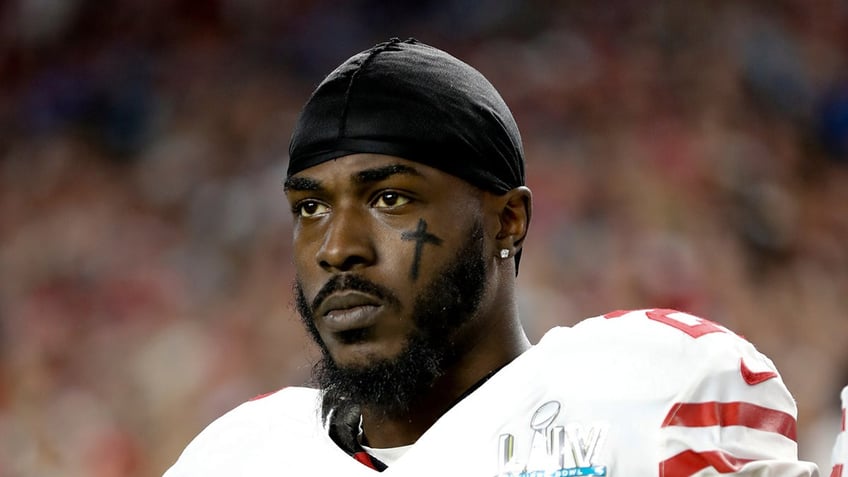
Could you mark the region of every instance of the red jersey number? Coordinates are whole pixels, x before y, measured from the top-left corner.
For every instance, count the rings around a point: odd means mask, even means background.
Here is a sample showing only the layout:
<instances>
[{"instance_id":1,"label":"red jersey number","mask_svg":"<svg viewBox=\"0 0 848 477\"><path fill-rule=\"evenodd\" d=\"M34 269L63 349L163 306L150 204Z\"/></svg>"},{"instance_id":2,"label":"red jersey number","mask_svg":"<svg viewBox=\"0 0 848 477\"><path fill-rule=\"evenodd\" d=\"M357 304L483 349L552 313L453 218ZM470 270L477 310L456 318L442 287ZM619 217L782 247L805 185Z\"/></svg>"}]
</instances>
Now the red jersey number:
<instances>
[{"instance_id":1,"label":"red jersey number","mask_svg":"<svg viewBox=\"0 0 848 477\"><path fill-rule=\"evenodd\" d=\"M698 338L709 333L722 332L727 332L726 329L708 320L675 310L669 309L653 309L645 312L647 317L652 320L666 324L685 333L694 338ZM628 311L620 310L603 315L606 318L616 318L629 313ZM686 319L681 319L670 316L674 314L685 315Z\"/></svg>"},{"instance_id":2,"label":"red jersey number","mask_svg":"<svg viewBox=\"0 0 848 477\"><path fill-rule=\"evenodd\" d=\"M698 338L709 333L722 332L727 332L725 329L708 320L674 310L668 309L656 309L645 312L649 319L663 323L673 327L685 333L694 338ZM684 321L670 316L673 314L681 314L687 316L688 320Z\"/></svg>"}]
</instances>

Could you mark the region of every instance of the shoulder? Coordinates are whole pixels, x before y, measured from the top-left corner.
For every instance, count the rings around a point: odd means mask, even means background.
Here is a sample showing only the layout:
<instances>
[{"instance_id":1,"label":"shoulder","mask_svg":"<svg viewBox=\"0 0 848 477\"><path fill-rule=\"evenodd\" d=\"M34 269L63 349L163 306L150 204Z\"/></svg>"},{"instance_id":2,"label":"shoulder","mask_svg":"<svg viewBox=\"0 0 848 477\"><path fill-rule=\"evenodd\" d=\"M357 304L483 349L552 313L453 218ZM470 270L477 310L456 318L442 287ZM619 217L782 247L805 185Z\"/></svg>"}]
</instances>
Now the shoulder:
<instances>
[{"instance_id":1,"label":"shoulder","mask_svg":"<svg viewBox=\"0 0 848 477\"><path fill-rule=\"evenodd\" d=\"M587 369L583 379L591 377L593 386L616 399L645 406L651 401L657 404L658 445L662 450L661 475L688 475L699 469L686 466L719 466L718 458L737 459L734 469L745 467L753 473L773 460L800 469L798 475L807 475L808 464L797 464L796 425L796 404L771 360L760 352L748 340L709 320L674 310L652 309L648 310L619 311L587 319L570 328L554 328L539 343L546 358L553 362L568 360Z\"/></svg>"},{"instance_id":2,"label":"shoulder","mask_svg":"<svg viewBox=\"0 0 848 477\"><path fill-rule=\"evenodd\" d=\"M623 350L639 352L659 358L666 356L674 356L678 358L690 355L697 356L702 359L706 353L721 356L731 351L735 354L758 354L754 346L743 337L738 335L731 330L710 320L680 311L668 309L645 309L641 310L621 310L586 319L571 328L555 328L548 332L539 344L567 340L593 344L601 352L614 352Z\"/></svg>"},{"instance_id":3,"label":"shoulder","mask_svg":"<svg viewBox=\"0 0 848 477\"><path fill-rule=\"evenodd\" d=\"M657 340L680 340L684 341L695 340L716 333L718 337L725 336L735 339L744 340L727 328L707 319L684 312L671 309L643 309L639 310L619 310L583 320L572 328L586 335L596 334L603 336L627 335L634 339Z\"/></svg>"},{"instance_id":4,"label":"shoulder","mask_svg":"<svg viewBox=\"0 0 848 477\"><path fill-rule=\"evenodd\" d=\"M203 469L220 469L245 460L255 453L260 452L266 443L273 442L285 449L286 440L302 438L315 433L315 429L320 427L320 404L317 390L299 387L288 387L277 391L255 397L241 404L215 420L197 435L188 445L172 468L166 473L166 477L186 475L195 475Z\"/></svg>"},{"instance_id":5,"label":"shoulder","mask_svg":"<svg viewBox=\"0 0 848 477\"><path fill-rule=\"evenodd\" d=\"M786 389L773 362L747 340L727 328L709 320L686 313L667 309L647 309L643 310L618 311L587 319L570 328L554 328L545 335L538 345L551 360L574 359L580 355L600 380L618 381L622 385L630 385L629 392L658 394L675 397L679 401L723 402L734 401L757 402L794 416L796 410L795 403Z\"/></svg>"},{"instance_id":6,"label":"shoulder","mask_svg":"<svg viewBox=\"0 0 848 477\"><path fill-rule=\"evenodd\" d=\"M314 389L301 387L287 387L276 391L259 395L252 398L236 407L211 423L198 437L224 429L231 431L235 428L253 432L255 424L284 423L288 425L309 424L313 422L312 416L318 412L318 391Z\"/></svg>"}]
</instances>

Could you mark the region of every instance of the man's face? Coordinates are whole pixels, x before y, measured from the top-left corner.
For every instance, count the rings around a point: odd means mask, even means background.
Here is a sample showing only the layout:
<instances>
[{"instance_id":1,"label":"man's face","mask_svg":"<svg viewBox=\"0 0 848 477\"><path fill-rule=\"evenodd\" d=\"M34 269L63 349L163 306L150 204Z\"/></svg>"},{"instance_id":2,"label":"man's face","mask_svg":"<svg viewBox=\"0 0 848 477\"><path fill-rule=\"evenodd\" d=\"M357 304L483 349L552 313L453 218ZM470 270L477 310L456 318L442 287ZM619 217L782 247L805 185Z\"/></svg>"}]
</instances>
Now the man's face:
<instances>
[{"instance_id":1,"label":"man's face","mask_svg":"<svg viewBox=\"0 0 848 477\"><path fill-rule=\"evenodd\" d=\"M300 311L314 336L336 367L344 369L364 369L408 355L411 344L460 343L462 324L472 320L484 296L487 270L485 258L491 254L484 238L486 225L482 218L482 192L459 179L433 168L392 156L358 154L326 162L300 172L287 181L287 195L295 217L294 250Z\"/></svg>"},{"instance_id":2,"label":"man's face","mask_svg":"<svg viewBox=\"0 0 848 477\"><path fill-rule=\"evenodd\" d=\"M422 287L412 307L411 316L412 328L400 352L395 355L382 357L372 355L365 364L341 366L335 362L317 330L313 309L318 307L309 304L299 284L296 287L298 309L307 328L321 348L323 357L314 368L313 380L323 392L323 412L352 405L368 407L372 413L380 413L386 416L401 416L409 412L448 370L469 346L467 337L476 335L467 331L476 327L467 325L478 309L484 293L486 281L486 265L484 260L482 227L478 221L469 233L466 245L456 253L455 258L426 285ZM339 275L318 292L319 297L343 290L363 292L394 303L398 303L392 292L356 275ZM367 331L353 332L350 341L367 337ZM460 331L466 331L466 340L459 340ZM316 298L312 303L320 303L322 299ZM482 320L476 321L478 331Z\"/></svg>"}]
</instances>

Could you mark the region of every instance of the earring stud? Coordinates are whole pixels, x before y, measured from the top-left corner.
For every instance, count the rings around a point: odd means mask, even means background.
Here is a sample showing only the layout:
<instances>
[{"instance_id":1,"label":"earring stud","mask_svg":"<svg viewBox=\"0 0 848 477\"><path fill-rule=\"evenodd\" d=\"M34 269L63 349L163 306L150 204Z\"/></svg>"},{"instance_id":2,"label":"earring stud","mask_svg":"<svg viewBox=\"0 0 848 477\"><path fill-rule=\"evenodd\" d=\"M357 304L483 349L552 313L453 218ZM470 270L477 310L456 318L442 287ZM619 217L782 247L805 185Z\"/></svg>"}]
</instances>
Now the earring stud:
<instances>
[{"instance_id":1,"label":"earring stud","mask_svg":"<svg viewBox=\"0 0 848 477\"><path fill-rule=\"evenodd\" d=\"M500 257L505 259L509 257L509 250L507 249L501 249L500 252Z\"/></svg>"}]
</instances>

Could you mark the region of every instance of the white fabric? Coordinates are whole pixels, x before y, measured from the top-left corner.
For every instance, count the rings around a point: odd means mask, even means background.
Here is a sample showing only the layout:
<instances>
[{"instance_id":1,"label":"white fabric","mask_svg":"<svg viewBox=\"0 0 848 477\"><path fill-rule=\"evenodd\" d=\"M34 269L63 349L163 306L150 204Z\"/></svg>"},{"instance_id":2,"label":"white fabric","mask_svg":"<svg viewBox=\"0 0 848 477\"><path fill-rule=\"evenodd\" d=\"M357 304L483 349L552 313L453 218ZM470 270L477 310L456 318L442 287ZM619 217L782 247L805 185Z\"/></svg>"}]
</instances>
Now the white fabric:
<instances>
[{"instance_id":1,"label":"white fabric","mask_svg":"<svg viewBox=\"0 0 848 477\"><path fill-rule=\"evenodd\" d=\"M398 460L410 449L412 448L412 445L403 446L388 448L374 448L363 445L362 448L370 455L376 458L380 461L389 466L393 465Z\"/></svg>"},{"instance_id":2,"label":"white fabric","mask_svg":"<svg viewBox=\"0 0 848 477\"><path fill-rule=\"evenodd\" d=\"M797 447L794 441L795 404L771 362L745 340L726 330L691 316L666 310L642 310L589 319L572 328L553 328L538 344L512 362L446 413L382 474L386 476L556 476L579 475L634 476L727 475L738 476L818 476L815 464L797 461ZM380 474L349 457L331 441L320 420L318 391L302 388L287 388L267 397L246 403L213 422L186 449L165 477L318 475L373 476ZM749 371L747 384L741 371L742 363Z\"/></svg>"},{"instance_id":3,"label":"white fabric","mask_svg":"<svg viewBox=\"0 0 848 477\"><path fill-rule=\"evenodd\" d=\"M835 443L832 456L832 462L831 477L848 477L848 430L846 430L846 422L848 411L848 385L841 391L842 416L840 432Z\"/></svg>"}]
</instances>

